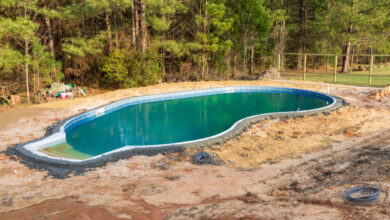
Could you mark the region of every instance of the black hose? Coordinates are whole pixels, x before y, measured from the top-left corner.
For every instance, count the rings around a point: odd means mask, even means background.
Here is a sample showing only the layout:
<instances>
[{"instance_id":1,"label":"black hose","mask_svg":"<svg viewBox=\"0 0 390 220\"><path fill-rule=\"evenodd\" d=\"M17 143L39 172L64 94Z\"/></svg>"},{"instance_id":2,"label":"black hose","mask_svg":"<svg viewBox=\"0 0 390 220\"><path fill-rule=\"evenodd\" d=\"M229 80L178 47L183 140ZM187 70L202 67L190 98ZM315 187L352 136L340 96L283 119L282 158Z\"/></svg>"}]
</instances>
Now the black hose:
<instances>
[{"instance_id":1,"label":"black hose","mask_svg":"<svg viewBox=\"0 0 390 220\"><path fill-rule=\"evenodd\" d=\"M206 164L218 165L222 165L224 163L218 163L213 160L213 156L210 154L204 151L203 151L196 153L194 156L194 163L197 164L201 165Z\"/></svg>"},{"instance_id":2,"label":"black hose","mask_svg":"<svg viewBox=\"0 0 390 220\"><path fill-rule=\"evenodd\" d=\"M378 186L373 184L361 183L353 183L353 181L349 180L348 181L342 182L337 182L324 185L309 189L304 195L304 200L306 200L308 195L319 191L325 188L332 186L340 186L348 184L355 184L362 185L359 187L355 187L351 188L346 191L345 191L343 196L346 201L353 205L360 205L365 206L374 204L379 199L381 191L382 192L386 195L383 201L387 201L389 196L387 191L383 190ZM361 193L357 195L361 195L362 191L361 190L365 188L372 188L376 190L372 191L368 191L368 197L363 199L360 197L356 198L354 194ZM375 191L378 190L379 190L379 193ZM377 193L378 194L373 194L373 192ZM366 193L365 195L367 195L367 192Z\"/></svg>"},{"instance_id":3,"label":"black hose","mask_svg":"<svg viewBox=\"0 0 390 220\"><path fill-rule=\"evenodd\" d=\"M362 186L360 187L355 187L348 189L345 193L345 198L346 200L354 205L363 206L368 206L373 204L376 203L380 196L381 192L379 188L367 186Z\"/></svg>"}]
</instances>

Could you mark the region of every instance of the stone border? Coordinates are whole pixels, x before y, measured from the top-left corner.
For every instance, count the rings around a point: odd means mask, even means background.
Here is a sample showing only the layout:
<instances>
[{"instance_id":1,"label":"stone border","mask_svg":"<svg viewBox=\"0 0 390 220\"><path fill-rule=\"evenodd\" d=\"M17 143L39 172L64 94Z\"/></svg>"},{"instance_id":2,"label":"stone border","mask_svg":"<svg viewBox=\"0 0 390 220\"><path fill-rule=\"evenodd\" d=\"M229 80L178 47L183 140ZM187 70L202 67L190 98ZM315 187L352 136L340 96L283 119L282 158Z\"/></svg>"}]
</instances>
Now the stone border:
<instances>
[{"instance_id":1,"label":"stone border","mask_svg":"<svg viewBox=\"0 0 390 220\"><path fill-rule=\"evenodd\" d=\"M279 118L292 118L322 114L327 114L343 106L344 102L341 98L326 95L321 93L297 89L273 87L225 87L223 88L178 92L158 95L144 96L121 100L98 108L86 113L83 113L58 123L45 137L30 142L19 144L12 148L7 148L6 153L12 156L16 155L30 168L49 171L49 174L58 178L66 178L70 173L81 174L91 169L104 166L108 163L117 161L139 155L151 156L163 153L181 152L188 148L200 148L209 147L222 144L239 135L249 127L263 120L267 120ZM322 108L304 111L273 113L262 114L245 118L237 122L230 128L226 131L214 136L198 140L180 143L150 146L131 146L125 147L91 158L84 160L74 160L52 157L25 148L28 146L37 145L37 142L41 142L56 136L63 138L67 129L71 129L72 127L117 110L132 105L149 102L155 102L163 100L176 99L201 96L227 93L248 92L264 92L291 93L320 98L333 103L328 106Z\"/></svg>"}]
</instances>

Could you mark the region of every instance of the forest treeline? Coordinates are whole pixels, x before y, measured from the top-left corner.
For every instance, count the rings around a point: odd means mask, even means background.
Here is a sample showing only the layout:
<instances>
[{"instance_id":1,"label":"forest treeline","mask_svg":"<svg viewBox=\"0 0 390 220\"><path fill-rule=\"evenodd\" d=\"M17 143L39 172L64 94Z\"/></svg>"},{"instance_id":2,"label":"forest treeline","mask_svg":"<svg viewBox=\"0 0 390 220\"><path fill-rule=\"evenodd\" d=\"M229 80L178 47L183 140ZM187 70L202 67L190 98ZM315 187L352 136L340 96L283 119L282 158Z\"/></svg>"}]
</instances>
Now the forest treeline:
<instances>
[{"instance_id":1,"label":"forest treeline","mask_svg":"<svg viewBox=\"0 0 390 220\"><path fill-rule=\"evenodd\" d=\"M285 52L314 53L390 53L390 0L132 0L0 0L0 76L2 80L27 81L27 87L36 91L45 84L57 81L75 82L79 84L103 86L130 87L147 85L165 81L204 80L235 78L238 74L253 74L260 69L274 65L278 54ZM348 71L348 56L343 58L343 71ZM301 68L303 62L300 58L296 67Z\"/></svg>"}]
</instances>

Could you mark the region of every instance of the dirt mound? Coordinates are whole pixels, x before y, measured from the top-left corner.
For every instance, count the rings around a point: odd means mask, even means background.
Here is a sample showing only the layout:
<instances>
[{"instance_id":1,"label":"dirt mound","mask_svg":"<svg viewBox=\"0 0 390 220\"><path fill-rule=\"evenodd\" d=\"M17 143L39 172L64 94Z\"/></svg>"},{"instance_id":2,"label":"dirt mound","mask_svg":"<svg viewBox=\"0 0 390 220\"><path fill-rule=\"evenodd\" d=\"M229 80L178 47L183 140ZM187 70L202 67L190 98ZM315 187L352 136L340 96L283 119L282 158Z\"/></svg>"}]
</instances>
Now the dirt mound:
<instances>
[{"instance_id":1,"label":"dirt mound","mask_svg":"<svg viewBox=\"0 0 390 220\"><path fill-rule=\"evenodd\" d=\"M381 90L373 91L370 92L370 98L375 99L379 100L377 101L382 101L384 97L390 95L390 85L389 83L386 87Z\"/></svg>"},{"instance_id":2,"label":"dirt mound","mask_svg":"<svg viewBox=\"0 0 390 220\"><path fill-rule=\"evenodd\" d=\"M258 76L258 80L269 80L280 79L280 75L277 69L275 68L269 68L269 69L265 71Z\"/></svg>"}]
</instances>

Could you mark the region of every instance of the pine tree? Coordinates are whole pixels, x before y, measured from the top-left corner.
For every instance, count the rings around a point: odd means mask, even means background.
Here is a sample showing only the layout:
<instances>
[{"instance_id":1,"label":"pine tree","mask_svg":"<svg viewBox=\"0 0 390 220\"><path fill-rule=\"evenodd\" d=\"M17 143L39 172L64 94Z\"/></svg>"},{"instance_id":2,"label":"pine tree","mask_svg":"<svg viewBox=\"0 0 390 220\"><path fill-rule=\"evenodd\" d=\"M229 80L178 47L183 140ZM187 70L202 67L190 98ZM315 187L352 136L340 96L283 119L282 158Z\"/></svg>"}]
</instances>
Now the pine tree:
<instances>
[{"instance_id":1,"label":"pine tree","mask_svg":"<svg viewBox=\"0 0 390 220\"><path fill-rule=\"evenodd\" d=\"M241 53L243 57L243 73L246 74L247 73L248 55L248 47L251 51L251 66L255 65L254 64L254 55L255 45L259 46L258 42L260 42L266 38L268 34L272 24L272 20L270 15L263 5L264 3L263 1L255 0L231 0L226 4L230 7L232 15L230 15L234 18L233 31L233 36L236 47Z\"/></svg>"},{"instance_id":2,"label":"pine tree","mask_svg":"<svg viewBox=\"0 0 390 220\"><path fill-rule=\"evenodd\" d=\"M220 55L225 55L230 50L232 43L229 39L224 39L224 35L231 29L233 23L233 19L227 16L227 9L225 5L225 1L221 0L211 1L213 0L206 0L200 2L200 10L196 12L195 19L198 31L195 38L195 43L192 47L192 49L196 49L199 53L194 54L193 58L198 65L201 64L201 74L200 78L202 81L205 80L209 65L210 56L217 57Z\"/></svg>"},{"instance_id":3,"label":"pine tree","mask_svg":"<svg viewBox=\"0 0 390 220\"><path fill-rule=\"evenodd\" d=\"M37 0L25 1L2 1L0 5L0 9L6 10L12 14L7 15L12 18L0 18L0 23L2 34L0 35L4 38L5 37L10 38L16 41L18 45L14 47L17 48L17 47L23 48L24 56L23 60L24 66L27 98L27 102L30 103L29 77L29 73L31 60L30 52L32 44L39 41L35 35L35 32L38 28L39 25L30 18L37 10Z\"/></svg>"}]
</instances>

